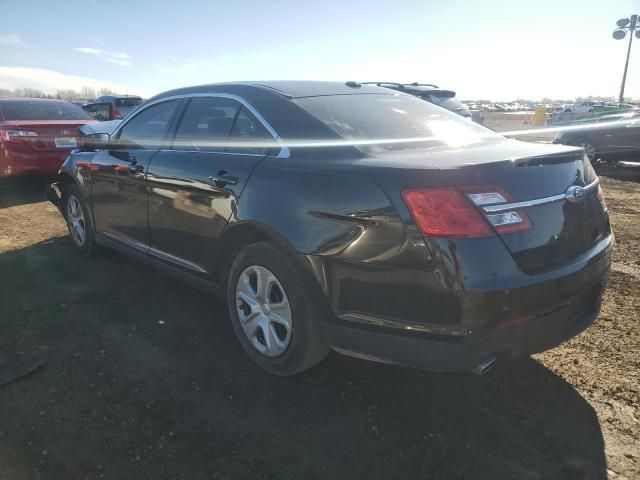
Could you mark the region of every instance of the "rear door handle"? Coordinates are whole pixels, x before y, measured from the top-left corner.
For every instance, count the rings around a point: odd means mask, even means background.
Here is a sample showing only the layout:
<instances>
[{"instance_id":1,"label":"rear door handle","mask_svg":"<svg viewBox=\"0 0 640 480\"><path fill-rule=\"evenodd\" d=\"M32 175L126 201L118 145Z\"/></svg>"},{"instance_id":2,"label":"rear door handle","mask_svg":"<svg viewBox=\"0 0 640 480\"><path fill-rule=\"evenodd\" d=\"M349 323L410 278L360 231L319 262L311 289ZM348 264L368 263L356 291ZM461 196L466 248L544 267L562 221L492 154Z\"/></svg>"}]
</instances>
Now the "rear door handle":
<instances>
[{"instance_id":1,"label":"rear door handle","mask_svg":"<svg viewBox=\"0 0 640 480\"><path fill-rule=\"evenodd\" d=\"M239 178L228 174L228 172L224 170L220 170L215 176L208 176L210 182L219 187L222 187L232 185L237 185Z\"/></svg>"}]
</instances>

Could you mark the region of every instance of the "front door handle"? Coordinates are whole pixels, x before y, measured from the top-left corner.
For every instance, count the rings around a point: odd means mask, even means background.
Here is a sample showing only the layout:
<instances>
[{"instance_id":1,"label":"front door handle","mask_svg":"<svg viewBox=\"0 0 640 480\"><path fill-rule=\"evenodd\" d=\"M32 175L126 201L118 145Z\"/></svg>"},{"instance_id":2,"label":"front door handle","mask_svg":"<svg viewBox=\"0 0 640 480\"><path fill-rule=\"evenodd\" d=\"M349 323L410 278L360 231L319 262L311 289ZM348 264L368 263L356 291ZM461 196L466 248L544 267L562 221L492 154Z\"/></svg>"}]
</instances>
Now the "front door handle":
<instances>
[{"instance_id":1,"label":"front door handle","mask_svg":"<svg viewBox=\"0 0 640 480\"><path fill-rule=\"evenodd\" d=\"M232 185L237 185L239 178L228 174L228 172L224 170L220 170L215 176L208 176L210 182L219 187L222 187Z\"/></svg>"}]
</instances>

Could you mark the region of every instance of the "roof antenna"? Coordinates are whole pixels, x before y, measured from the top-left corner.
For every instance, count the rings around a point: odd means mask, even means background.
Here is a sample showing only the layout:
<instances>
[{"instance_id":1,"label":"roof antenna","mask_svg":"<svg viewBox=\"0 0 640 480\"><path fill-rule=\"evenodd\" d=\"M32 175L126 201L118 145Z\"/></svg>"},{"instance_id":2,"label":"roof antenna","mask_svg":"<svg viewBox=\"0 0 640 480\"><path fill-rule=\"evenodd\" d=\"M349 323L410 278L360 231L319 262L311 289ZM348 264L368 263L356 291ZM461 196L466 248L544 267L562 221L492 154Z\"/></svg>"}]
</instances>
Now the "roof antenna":
<instances>
[{"instance_id":1,"label":"roof antenna","mask_svg":"<svg viewBox=\"0 0 640 480\"><path fill-rule=\"evenodd\" d=\"M353 88L360 88L362 85L359 83L355 81L348 81L344 84L347 86Z\"/></svg>"}]
</instances>

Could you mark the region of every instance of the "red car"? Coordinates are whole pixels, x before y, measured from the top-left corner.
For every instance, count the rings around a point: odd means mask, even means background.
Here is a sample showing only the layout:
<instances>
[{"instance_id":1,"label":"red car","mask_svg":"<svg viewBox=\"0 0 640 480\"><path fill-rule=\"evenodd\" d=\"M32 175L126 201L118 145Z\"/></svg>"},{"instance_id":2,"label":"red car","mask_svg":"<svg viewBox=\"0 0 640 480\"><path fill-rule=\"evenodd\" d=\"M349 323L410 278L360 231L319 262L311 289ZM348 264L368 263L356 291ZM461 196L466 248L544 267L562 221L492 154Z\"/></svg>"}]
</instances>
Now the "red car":
<instances>
[{"instance_id":1,"label":"red car","mask_svg":"<svg viewBox=\"0 0 640 480\"><path fill-rule=\"evenodd\" d=\"M17 175L28 172L45 175L55 175L71 150L76 148L79 127L88 123L92 123L96 121L80 107L64 100L21 98L0 98L0 177Z\"/></svg>"}]
</instances>

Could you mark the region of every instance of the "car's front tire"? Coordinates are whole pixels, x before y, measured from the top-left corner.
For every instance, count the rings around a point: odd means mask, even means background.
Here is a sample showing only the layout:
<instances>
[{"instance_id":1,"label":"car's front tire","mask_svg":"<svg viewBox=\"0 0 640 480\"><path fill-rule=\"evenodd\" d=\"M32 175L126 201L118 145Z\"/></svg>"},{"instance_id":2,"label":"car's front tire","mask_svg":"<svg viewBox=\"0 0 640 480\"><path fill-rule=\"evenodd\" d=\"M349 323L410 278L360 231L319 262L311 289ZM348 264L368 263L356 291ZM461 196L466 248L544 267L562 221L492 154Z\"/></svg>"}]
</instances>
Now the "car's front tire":
<instances>
[{"instance_id":1,"label":"car's front tire","mask_svg":"<svg viewBox=\"0 0 640 480\"><path fill-rule=\"evenodd\" d=\"M269 373L283 376L292 375L309 368L321 361L328 351L321 326L322 316L325 310L314 295L301 267L287 254L269 241L248 245L236 257L231 268L227 286L227 296L233 328L244 350L254 362Z\"/></svg>"},{"instance_id":2,"label":"car's front tire","mask_svg":"<svg viewBox=\"0 0 640 480\"><path fill-rule=\"evenodd\" d=\"M74 184L68 183L63 187L63 207L64 215L72 242L76 250L87 256L92 255L95 251L95 246L93 228L86 203L78 187Z\"/></svg>"}]
</instances>

